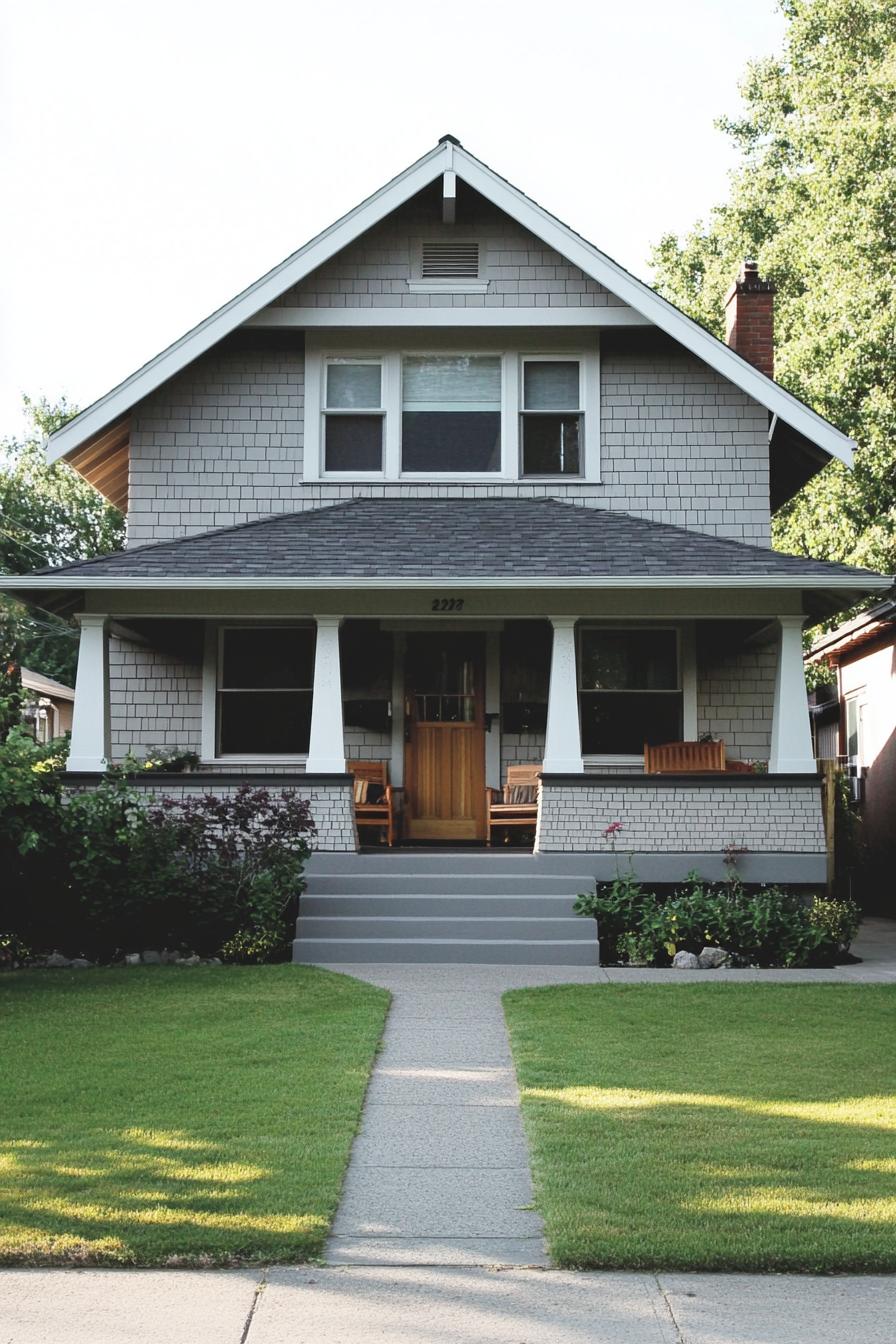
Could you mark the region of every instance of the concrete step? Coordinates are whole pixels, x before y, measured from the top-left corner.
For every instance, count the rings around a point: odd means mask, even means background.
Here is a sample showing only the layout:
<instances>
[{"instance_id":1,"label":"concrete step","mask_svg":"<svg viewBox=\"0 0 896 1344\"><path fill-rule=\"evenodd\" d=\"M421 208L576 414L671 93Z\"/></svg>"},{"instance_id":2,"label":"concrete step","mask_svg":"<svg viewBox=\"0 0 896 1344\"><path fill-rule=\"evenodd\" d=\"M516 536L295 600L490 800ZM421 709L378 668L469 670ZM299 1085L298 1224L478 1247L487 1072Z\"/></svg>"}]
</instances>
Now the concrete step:
<instances>
[{"instance_id":1,"label":"concrete step","mask_svg":"<svg viewBox=\"0 0 896 1344\"><path fill-rule=\"evenodd\" d=\"M352 873L379 874L395 872L404 873L411 871L452 875L480 872L491 874L520 874L528 872L558 875L591 871L591 856L579 854L535 854L525 851L511 851L502 849L434 850L409 848L356 853L338 852L315 852L309 861L309 873Z\"/></svg>"},{"instance_id":2,"label":"concrete step","mask_svg":"<svg viewBox=\"0 0 896 1344\"><path fill-rule=\"evenodd\" d=\"M353 894L318 894L311 890L302 895L300 903L301 916L415 917L422 918L441 916L513 918L559 918L572 915L575 893L571 890L561 895L501 895L486 891L461 895L368 894L360 892Z\"/></svg>"},{"instance_id":3,"label":"concrete step","mask_svg":"<svg viewBox=\"0 0 896 1344\"><path fill-rule=\"evenodd\" d=\"M516 874L473 871L455 876L416 870L390 873L379 873L374 871L322 873L314 870L307 875L308 890L315 895L331 894L343 896L352 894L377 895L404 895L444 897L478 892L492 895L535 896L558 895L573 898L579 890L594 889L594 878L583 873L580 877L526 872Z\"/></svg>"},{"instance_id":4,"label":"concrete step","mask_svg":"<svg viewBox=\"0 0 896 1344\"><path fill-rule=\"evenodd\" d=\"M546 965L599 965L598 941L565 940L409 939L363 939L304 938L295 940L293 947L293 962L317 964L388 963L428 963Z\"/></svg>"},{"instance_id":5,"label":"concrete step","mask_svg":"<svg viewBox=\"0 0 896 1344\"><path fill-rule=\"evenodd\" d=\"M506 918L437 916L433 917L348 917L328 915L315 916L301 915L297 921L297 936L299 940L326 938L338 939L447 940L549 941L553 940L582 942L593 941L595 937L595 921L573 916L557 918Z\"/></svg>"}]
</instances>

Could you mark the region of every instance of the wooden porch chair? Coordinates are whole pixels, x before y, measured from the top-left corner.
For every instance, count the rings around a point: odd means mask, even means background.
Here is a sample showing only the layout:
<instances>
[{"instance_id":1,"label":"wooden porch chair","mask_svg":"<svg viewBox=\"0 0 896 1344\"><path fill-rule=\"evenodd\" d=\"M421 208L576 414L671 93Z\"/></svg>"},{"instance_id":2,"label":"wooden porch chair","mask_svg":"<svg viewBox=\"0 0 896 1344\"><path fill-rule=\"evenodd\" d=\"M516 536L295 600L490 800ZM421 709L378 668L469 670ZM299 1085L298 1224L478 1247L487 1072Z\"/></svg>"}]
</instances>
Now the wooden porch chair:
<instances>
[{"instance_id":1,"label":"wooden porch chair","mask_svg":"<svg viewBox=\"0 0 896 1344\"><path fill-rule=\"evenodd\" d=\"M654 746L644 743L644 770L645 774L666 773L687 773L724 772L726 768L725 742L719 740L703 742L695 741L674 742Z\"/></svg>"},{"instance_id":2,"label":"wooden porch chair","mask_svg":"<svg viewBox=\"0 0 896 1344\"><path fill-rule=\"evenodd\" d=\"M354 777L353 797L356 822L358 826L375 826L384 829L388 847L393 847L396 836L396 822L395 791L388 781L388 764L381 761L368 761L352 760L347 762L347 769Z\"/></svg>"},{"instance_id":3,"label":"wooden porch chair","mask_svg":"<svg viewBox=\"0 0 896 1344\"><path fill-rule=\"evenodd\" d=\"M523 827L534 829L537 818L538 779L542 768L540 764L508 766L506 787L502 789L486 788L487 823L487 844L491 846L493 829L498 826L507 827Z\"/></svg>"}]
</instances>

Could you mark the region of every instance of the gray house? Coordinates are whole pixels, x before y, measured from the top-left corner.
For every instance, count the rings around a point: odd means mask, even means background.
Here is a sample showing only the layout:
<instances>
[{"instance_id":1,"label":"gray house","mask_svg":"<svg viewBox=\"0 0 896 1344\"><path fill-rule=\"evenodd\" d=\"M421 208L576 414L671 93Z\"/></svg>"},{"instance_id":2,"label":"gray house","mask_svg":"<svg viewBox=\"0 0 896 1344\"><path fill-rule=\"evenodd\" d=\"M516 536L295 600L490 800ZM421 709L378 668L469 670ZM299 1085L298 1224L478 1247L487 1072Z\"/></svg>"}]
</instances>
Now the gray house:
<instances>
[{"instance_id":1,"label":"gray house","mask_svg":"<svg viewBox=\"0 0 896 1344\"><path fill-rule=\"evenodd\" d=\"M422 955L398 946L403 910L363 903L377 894L440 892L466 902L439 931L415 927L417 941L456 957L503 935L488 893L562 895L614 865L604 833L612 821L644 876L673 881L695 866L717 875L725 845L746 846L745 876L810 883L824 878L822 818L803 679L801 628L889 584L872 573L771 551L770 514L832 458L851 463L852 442L772 380L772 289L748 262L728 296L728 344L712 336L446 136L421 159L53 435L47 454L69 462L129 515L126 551L4 582L5 590L80 621L81 641L69 769L74 783L95 778L109 761L163 747L199 754L199 772L151 781L151 788L229 790L250 779L294 788L310 799L319 834L310 892L355 904L308 909L300 956L338 957L331 916L350 920L357 955ZM357 794L347 762L381 762L394 790L398 847L392 855L358 853ZM524 764L541 772L531 821L535 856L504 847L502 828L490 829L486 788L504 789L509 766ZM645 746L718 741L711 768L674 771L645 767ZM504 935L563 960L568 930L542 924L535 906ZM501 854L432 855L418 846L481 846L493 833Z\"/></svg>"}]
</instances>

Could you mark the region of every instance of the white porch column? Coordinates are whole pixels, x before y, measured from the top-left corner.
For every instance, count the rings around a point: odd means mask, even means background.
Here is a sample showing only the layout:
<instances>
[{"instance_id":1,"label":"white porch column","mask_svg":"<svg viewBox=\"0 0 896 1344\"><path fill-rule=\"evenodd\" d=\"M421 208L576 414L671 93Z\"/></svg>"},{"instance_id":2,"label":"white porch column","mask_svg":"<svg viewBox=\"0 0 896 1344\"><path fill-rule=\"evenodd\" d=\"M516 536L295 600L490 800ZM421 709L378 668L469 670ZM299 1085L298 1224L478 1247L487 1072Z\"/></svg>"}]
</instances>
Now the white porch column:
<instances>
[{"instance_id":1,"label":"white porch column","mask_svg":"<svg viewBox=\"0 0 896 1344\"><path fill-rule=\"evenodd\" d=\"M314 667L309 751L306 766L307 773L340 774L346 771L343 719L339 632L343 617L318 615L315 619L317 628Z\"/></svg>"},{"instance_id":2,"label":"white porch column","mask_svg":"<svg viewBox=\"0 0 896 1344\"><path fill-rule=\"evenodd\" d=\"M775 687L769 772L773 774L788 773L816 773L817 767L813 751L804 670L802 636L803 618L798 616L779 616L780 633Z\"/></svg>"},{"instance_id":3,"label":"white porch column","mask_svg":"<svg viewBox=\"0 0 896 1344\"><path fill-rule=\"evenodd\" d=\"M67 770L101 773L105 770L107 758L107 697L108 691L106 629L106 615L84 613L79 616L80 636L70 747L67 763Z\"/></svg>"},{"instance_id":4,"label":"white porch column","mask_svg":"<svg viewBox=\"0 0 896 1344\"><path fill-rule=\"evenodd\" d=\"M552 618L553 634L545 749L543 767L544 773L584 773L582 754L576 667L575 618Z\"/></svg>"}]
</instances>

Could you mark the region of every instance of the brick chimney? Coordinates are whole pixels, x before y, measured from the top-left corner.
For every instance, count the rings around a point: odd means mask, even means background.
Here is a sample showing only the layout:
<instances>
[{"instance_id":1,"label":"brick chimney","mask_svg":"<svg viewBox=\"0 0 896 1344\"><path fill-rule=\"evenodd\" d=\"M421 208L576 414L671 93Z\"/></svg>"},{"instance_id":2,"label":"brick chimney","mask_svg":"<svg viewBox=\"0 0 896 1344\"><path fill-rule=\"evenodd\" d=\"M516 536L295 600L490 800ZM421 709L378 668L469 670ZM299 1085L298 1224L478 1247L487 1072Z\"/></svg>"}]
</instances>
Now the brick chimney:
<instances>
[{"instance_id":1,"label":"brick chimney","mask_svg":"<svg viewBox=\"0 0 896 1344\"><path fill-rule=\"evenodd\" d=\"M757 262L745 259L738 277L732 285L726 297L726 343L740 355L769 377L774 376L774 283L760 277Z\"/></svg>"}]
</instances>

